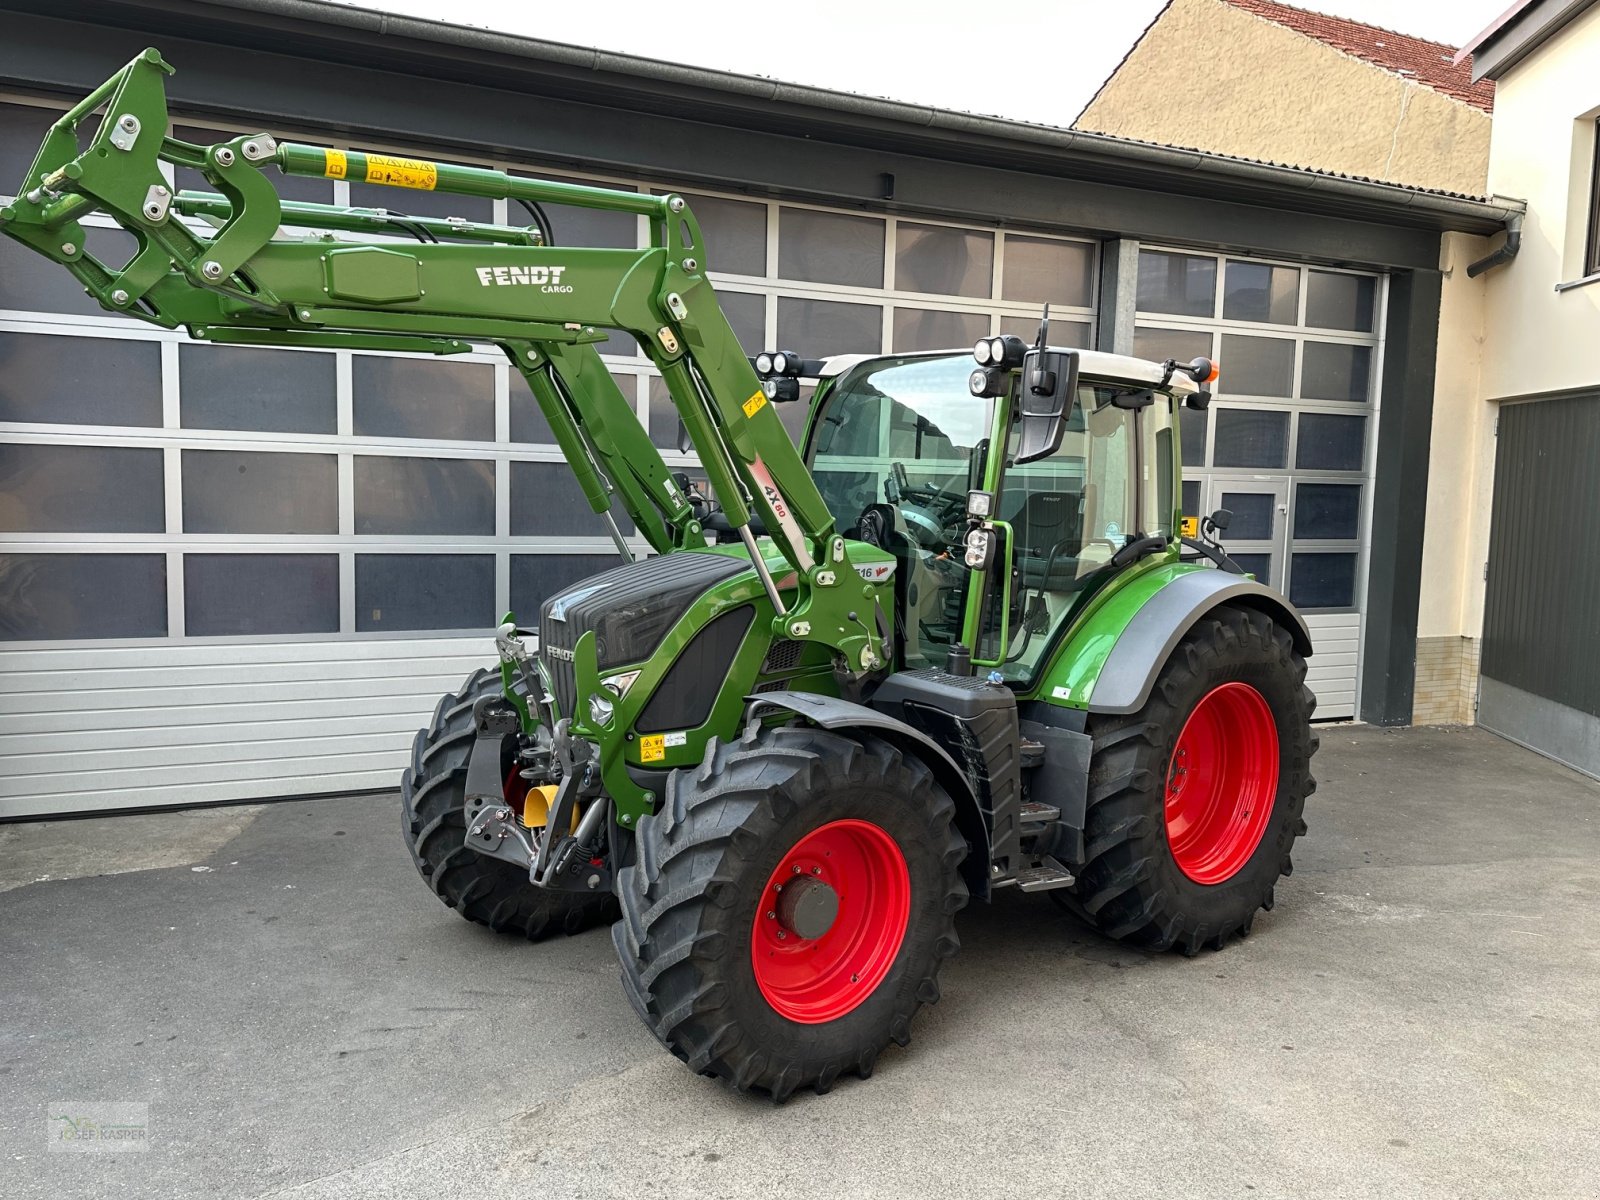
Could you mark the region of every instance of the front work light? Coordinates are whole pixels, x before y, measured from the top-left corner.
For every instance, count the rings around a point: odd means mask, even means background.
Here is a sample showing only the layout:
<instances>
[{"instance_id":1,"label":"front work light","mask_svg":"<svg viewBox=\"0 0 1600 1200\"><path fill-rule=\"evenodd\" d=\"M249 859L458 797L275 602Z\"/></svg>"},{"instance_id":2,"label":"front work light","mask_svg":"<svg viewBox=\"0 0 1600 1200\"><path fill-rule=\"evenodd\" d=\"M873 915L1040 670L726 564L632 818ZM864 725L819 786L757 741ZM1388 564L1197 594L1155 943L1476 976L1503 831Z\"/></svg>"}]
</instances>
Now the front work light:
<instances>
[{"instance_id":1,"label":"front work light","mask_svg":"<svg viewBox=\"0 0 1600 1200\"><path fill-rule=\"evenodd\" d=\"M995 553L995 538L992 530L984 527L975 527L967 533L964 561L967 567L975 571L986 571L992 564Z\"/></svg>"},{"instance_id":2,"label":"front work light","mask_svg":"<svg viewBox=\"0 0 1600 1200\"><path fill-rule=\"evenodd\" d=\"M978 367L970 373L968 383L971 394L981 398L996 397L1005 393L1009 379L1009 373L997 367Z\"/></svg>"},{"instance_id":3,"label":"front work light","mask_svg":"<svg viewBox=\"0 0 1600 1200\"><path fill-rule=\"evenodd\" d=\"M1000 335L994 337L982 339L974 345L973 356L978 365L1010 370L1021 365L1027 348L1022 340L1012 335Z\"/></svg>"}]
</instances>

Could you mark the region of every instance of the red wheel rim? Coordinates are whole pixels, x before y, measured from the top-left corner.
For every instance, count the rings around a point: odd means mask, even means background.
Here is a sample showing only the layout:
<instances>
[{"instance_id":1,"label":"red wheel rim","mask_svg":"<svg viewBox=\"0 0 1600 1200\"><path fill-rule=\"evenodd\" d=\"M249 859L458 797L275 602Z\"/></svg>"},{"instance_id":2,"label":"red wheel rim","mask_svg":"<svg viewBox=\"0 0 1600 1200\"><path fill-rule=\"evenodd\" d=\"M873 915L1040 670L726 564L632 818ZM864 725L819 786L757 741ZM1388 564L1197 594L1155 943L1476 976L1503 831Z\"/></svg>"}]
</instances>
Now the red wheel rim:
<instances>
[{"instance_id":1,"label":"red wheel rim","mask_svg":"<svg viewBox=\"0 0 1600 1200\"><path fill-rule=\"evenodd\" d=\"M1207 885L1225 882L1245 866L1262 840L1275 802L1279 769L1279 750L1276 722L1264 698L1252 687L1239 681L1218 685L1198 702L1180 733L1169 765L1165 793L1165 820L1169 844L1178 867L1193 881Z\"/></svg>"},{"instance_id":2,"label":"red wheel rim","mask_svg":"<svg viewBox=\"0 0 1600 1200\"><path fill-rule=\"evenodd\" d=\"M830 822L809 833L790 850L769 877L755 915L752 939L753 974L763 996L778 1014L798 1023L816 1024L838 1019L865 1001L885 979L904 941L910 910L911 886L905 858L894 839L876 824L854 819ZM837 901L837 912L821 935L806 937L785 921L810 927L789 912L798 890L785 901L783 890L800 888L825 907L832 901L818 887L823 884Z\"/></svg>"}]
</instances>

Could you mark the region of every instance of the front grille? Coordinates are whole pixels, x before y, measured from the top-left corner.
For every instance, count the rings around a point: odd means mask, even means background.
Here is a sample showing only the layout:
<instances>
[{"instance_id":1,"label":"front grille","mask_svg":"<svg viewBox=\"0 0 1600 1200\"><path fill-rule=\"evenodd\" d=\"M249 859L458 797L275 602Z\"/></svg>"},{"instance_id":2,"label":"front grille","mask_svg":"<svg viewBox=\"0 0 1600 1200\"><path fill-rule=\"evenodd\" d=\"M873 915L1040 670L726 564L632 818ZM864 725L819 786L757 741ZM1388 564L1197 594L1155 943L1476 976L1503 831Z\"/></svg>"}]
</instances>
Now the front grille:
<instances>
[{"instance_id":1,"label":"front grille","mask_svg":"<svg viewBox=\"0 0 1600 1200\"><path fill-rule=\"evenodd\" d=\"M582 631L569 622L551 618L548 602L541 617L539 633L541 659L549 678L559 714L569 718L574 715L576 700L575 667L570 659L558 657L550 653L551 648L572 651Z\"/></svg>"}]
</instances>

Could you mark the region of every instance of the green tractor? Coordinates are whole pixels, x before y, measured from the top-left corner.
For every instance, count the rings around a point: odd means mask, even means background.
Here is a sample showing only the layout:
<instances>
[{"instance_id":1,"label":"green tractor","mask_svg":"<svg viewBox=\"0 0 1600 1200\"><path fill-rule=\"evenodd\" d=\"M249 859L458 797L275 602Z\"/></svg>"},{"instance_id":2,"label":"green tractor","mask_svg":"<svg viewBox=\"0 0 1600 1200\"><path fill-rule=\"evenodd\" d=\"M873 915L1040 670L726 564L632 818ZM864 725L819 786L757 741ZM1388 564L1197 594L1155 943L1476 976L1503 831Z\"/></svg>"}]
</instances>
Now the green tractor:
<instances>
[{"instance_id":1,"label":"green tractor","mask_svg":"<svg viewBox=\"0 0 1600 1200\"><path fill-rule=\"evenodd\" d=\"M162 58L145 52L55 124L0 228L70 270L105 307L211 342L457 353L473 342L497 345L527 381L592 508L612 523L621 564L547 598L534 627L498 629L499 668L475 672L418 733L402 784L402 834L428 886L468 919L530 937L610 920L626 997L659 1040L694 1070L784 1099L799 1086L826 1092L842 1072L866 1077L889 1041L906 1044L916 1011L938 999L940 966L957 949L956 912L1007 889L1050 893L1101 933L1150 950L1219 948L1273 904L1312 790L1308 632L1286 598L1241 573L1215 540L1181 536L1178 418L1207 403L1212 363L1164 364L1070 349L997 336L969 351L811 360L786 350L745 357L706 280L709 251L684 200L512 177L497 171L280 142L265 133L204 147L169 138ZM280 200L265 169L512 200L533 223L496 226ZM701 467L693 480L668 469L594 349L610 329L630 333L661 372ZM542 203L643 214L652 234L644 250L553 246ZM85 252L82 217L105 212L136 236L139 249L118 269ZM799 401L802 377L817 380L802 448L795 449L775 406ZM161 162L203 171L215 192L173 192ZM619 508L653 552L635 560L612 515Z\"/></svg>"}]
</instances>

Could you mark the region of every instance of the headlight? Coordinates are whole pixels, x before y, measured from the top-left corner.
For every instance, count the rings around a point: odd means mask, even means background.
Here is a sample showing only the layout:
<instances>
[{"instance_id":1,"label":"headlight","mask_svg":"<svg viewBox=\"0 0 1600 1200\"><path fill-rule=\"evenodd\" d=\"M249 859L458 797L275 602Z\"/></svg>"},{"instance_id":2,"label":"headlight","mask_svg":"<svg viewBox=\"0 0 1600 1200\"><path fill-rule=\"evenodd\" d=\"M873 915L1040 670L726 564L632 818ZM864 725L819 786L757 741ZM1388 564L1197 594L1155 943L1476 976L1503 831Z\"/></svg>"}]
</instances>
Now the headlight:
<instances>
[{"instance_id":1,"label":"headlight","mask_svg":"<svg viewBox=\"0 0 1600 1200\"><path fill-rule=\"evenodd\" d=\"M791 365L790 357L785 352L780 352L773 355L771 361L773 370L776 374L785 375L789 373Z\"/></svg>"},{"instance_id":2,"label":"headlight","mask_svg":"<svg viewBox=\"0 0 1600 1200\"><path fill-rule=\"evenodd\" d=\"M641 673L637 670L605 677L601 682L602 686L618 698L624 697L629 689Z\"/></svg>"},{"instance_id":3,"label":"headlight","mask_svg":"<svg viewBox=\"0 0 1600 1200\"><path fill-rule=\"evenodd\" d=\"M603 726L609 724L614 714L614 701L600 693L592 694L589 700L589 713L592 723L599 726Z\"/></svg>"},{"instance_id":4,"label":"headlight","mask_svg":"<svg viewBox=\"0 0 1600 1200\"><path fill-rule=\"evenodd\" d=\"M989 339L981 339L975 345L973 351L973 357L980 366L988 366L991 361L992 349Z\"/></svg>"},{"instance_id":5,"label":"headlight","mask_svg":"<svg viewBox=\"0 0 1600 1200\"><path fill-rule=\"evenodd\" d=\"M981 527L972 529L967 535L964 561L969 568L976 571L986 570L993 556L994 542L992 531Z\"/></svg>"},{"instance_id":6,"label":"headlight","mask_svg":"<svg viewBox=\"0 0 1600 1200\"><path fill-rule=\"evenodd\" d=\"M764 375L771 374L773 370L773 357L770 353L764 352L757 355L755 359L755 368L758 373Z\"/></svg>"}]
</instances>

